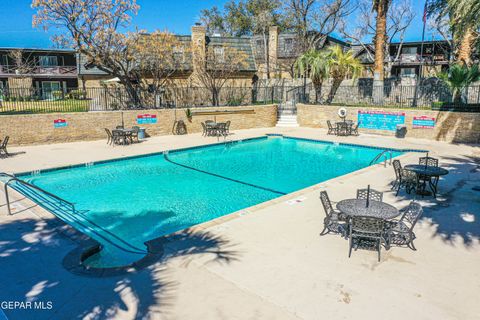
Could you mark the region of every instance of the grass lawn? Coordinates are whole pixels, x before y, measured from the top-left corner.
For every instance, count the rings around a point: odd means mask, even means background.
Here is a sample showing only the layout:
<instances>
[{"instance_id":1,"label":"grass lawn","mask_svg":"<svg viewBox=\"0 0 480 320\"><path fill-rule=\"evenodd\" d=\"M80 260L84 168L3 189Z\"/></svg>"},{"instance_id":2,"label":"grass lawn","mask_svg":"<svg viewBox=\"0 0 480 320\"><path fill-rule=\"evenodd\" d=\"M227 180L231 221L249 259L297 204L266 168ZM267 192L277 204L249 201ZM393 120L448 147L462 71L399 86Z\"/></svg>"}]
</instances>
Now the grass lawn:
<instances>
[{"instance_id":1,"label":"grass lawn","mask_svg":"<svg viewBox=\"0 0 480 320\"><path fill-rule=\"evenodd\" d=\"M74 112L85 112L89 111L89 100L72 100L64 100L50 101L46 100L36 101L19 101L11 102L0 101L0 114L8 115L15 114L33 114L37 113Z\"/></svg>"}]
</instances>

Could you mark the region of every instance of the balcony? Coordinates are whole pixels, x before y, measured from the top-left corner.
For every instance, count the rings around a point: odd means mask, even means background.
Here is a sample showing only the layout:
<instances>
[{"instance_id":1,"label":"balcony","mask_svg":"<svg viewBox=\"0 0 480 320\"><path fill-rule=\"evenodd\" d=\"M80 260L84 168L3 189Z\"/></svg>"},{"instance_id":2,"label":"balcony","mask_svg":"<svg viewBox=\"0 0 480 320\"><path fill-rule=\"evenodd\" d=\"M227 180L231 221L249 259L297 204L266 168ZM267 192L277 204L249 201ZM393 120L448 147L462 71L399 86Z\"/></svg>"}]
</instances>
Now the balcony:
<instances>
[{"instance_id":1,"label":"balcony","mask_svg":"<svg viewBox=\"0 0 480 320\"><path fill-rule=\"evenodd\" d=\"M75 78L78 74L76 66L68 66L38 67L33 67L24 72L19 72L15 66L10 66L0 65L0 76L20 76L18 75L33 77L52 77L56 78L71 77Z\"/></svg>"},{"instance_id":2,"label":"balcony","mask_svg":"<svg viewBox=\"0 0 480 320\"><path fill-rule=\"evenodd\" d=\"M448 64L448 59L445 55L441 54L429 55L424 54L423 57L421 55L417 54L401 54L399 58L395 63L394 61L394 65L417 65L422 63L427 64ZM392 61L395 57L391 57Z\"/></svg>"}]
</instances>

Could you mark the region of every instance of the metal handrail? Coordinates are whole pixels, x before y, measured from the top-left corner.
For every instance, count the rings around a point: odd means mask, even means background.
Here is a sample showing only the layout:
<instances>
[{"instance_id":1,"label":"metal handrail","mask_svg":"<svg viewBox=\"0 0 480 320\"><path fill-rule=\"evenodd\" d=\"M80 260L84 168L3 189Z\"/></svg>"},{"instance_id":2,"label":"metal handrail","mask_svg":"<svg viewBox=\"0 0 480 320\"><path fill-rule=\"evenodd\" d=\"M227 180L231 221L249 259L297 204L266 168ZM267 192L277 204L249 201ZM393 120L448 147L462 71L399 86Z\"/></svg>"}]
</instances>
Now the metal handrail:
<instances>
[{"instance_id":1,"label":"metal handrail","mask_svg":"<svg viewBox=\"0 0 480 320\"><path fill-rule=\"evenodd\" d=\"M392 165L393 158L392 151L390 150L384 150L376 156L370 163L370 166L374 164L377 161L383 156L385 160L384 162L384 166L387 167L387 163L388 159L387 153L388 153L390 161L390 165Z\"/></svg>"},{"instance_id":2,"label":"metal handrail","mask_svg":"<svg viewBox=\"0 0 480 320\"><path fill-rule=\"evenodd\" d=\"M11 178L4 184L4 191L6 199L8 212L9 215L12 215L9 197L8 188L9 187L11 182L17 182L30 188L34 189L43 193L51 197L72 207L73 211L75 211L75 207L74 204L51 193L39 187L29 183L16 177L13 175L2 172L1 171L0 176Z\"/></svg>"}]
</instances>

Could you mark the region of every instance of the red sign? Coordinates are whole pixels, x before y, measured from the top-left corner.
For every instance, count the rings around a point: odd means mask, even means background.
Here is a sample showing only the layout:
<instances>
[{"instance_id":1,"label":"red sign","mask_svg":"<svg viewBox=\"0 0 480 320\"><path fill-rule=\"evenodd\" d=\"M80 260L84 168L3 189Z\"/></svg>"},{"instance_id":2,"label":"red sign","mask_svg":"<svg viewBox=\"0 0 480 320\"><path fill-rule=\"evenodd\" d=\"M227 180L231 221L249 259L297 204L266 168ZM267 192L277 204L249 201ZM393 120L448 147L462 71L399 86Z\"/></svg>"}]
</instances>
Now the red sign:
<instances>
[{"instance_id":1,"label":"red sign","mask_svg":"<svg viewBox=\"0 0 480 320\"><path fill-rule=\"evenodd\" d=\"M67 121L64 119L57 119L55 120L54 121L54 126L55 128L59 128L66 127L67 125Z\"/></svg>"}]
</instances>

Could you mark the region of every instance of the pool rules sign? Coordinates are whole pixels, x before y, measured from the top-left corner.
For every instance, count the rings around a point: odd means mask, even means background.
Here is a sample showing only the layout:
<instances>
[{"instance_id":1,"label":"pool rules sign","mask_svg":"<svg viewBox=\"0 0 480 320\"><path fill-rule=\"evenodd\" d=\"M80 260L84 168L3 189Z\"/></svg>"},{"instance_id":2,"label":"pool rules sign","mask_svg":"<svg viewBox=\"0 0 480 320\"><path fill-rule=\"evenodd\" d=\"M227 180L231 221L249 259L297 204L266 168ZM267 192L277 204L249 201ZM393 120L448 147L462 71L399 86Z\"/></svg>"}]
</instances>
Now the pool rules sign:
<instances>
[{"instance_id":1,"label":"pool rules sign","mask_svg":"<svg viewBox=\"0 0 480 320\"><path fill-rule=\"evenodd\" d=\"M137 116L137 124L156 124L157 122L157 115L155 114L140 114L138 115Z\"/></svg>"},{"instance_id":2,"label":"pool rules sign","mask_svg":"<svg viewBox=\"0 0 480 320\"><path fill-rule=\"evenodd\" d=\"M436 118L432 117L424 116L414 116L413 119L412 125L413 129L434 129L435 127L436 122Z\"/></svg>"}]
</instances>

